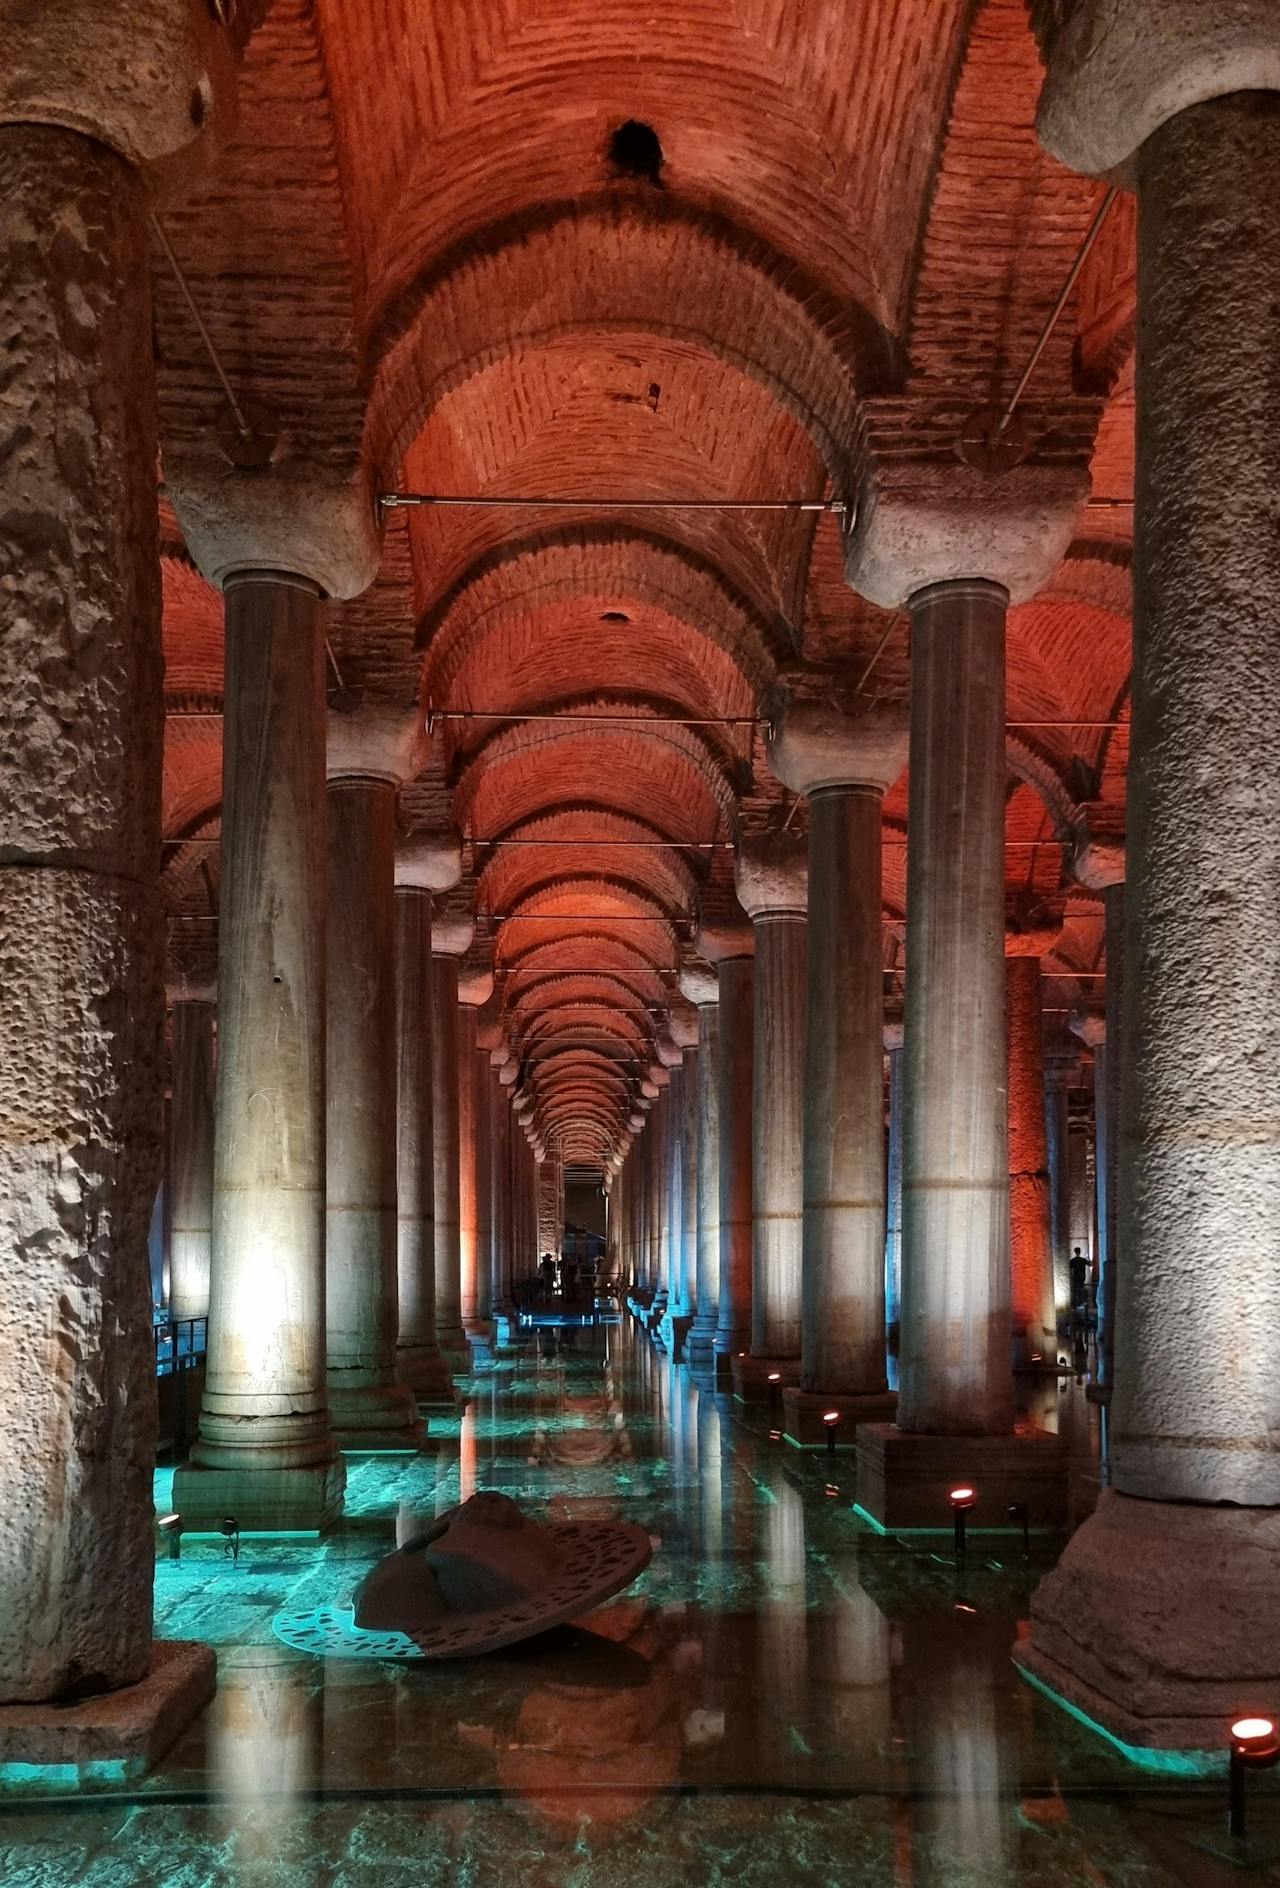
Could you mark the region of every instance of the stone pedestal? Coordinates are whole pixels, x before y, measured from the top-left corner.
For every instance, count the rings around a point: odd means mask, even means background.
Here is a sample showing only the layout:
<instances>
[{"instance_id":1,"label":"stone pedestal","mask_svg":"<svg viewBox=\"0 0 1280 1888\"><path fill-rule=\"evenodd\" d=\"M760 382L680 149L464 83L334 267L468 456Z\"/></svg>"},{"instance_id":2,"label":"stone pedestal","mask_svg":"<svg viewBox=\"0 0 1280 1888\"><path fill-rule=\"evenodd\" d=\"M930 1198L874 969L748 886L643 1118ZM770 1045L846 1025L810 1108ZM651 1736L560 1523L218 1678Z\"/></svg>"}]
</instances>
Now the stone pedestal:
<instances>
[{"instance_id":1,"label":"stone pedestal","mask_svg":"<svg viewBox=\"0 0 1280 1888\"><path fill-rule=\"evenodd\" d=\"M340 1454L328 1463L278 1468L252 1465L204 1468L194 1459L176 1471L173 1488L173 1506L182 1518L185 1532L218 1534L225 1519L234 1518L243 1533L288 1534L320 1534L336 1524L342 1515L346 1473Z\"/></svg>"},{"instance_id":2,"label":"stone pedestal","mask_svg":"<svg viewBox=\"0 0 1280 1888\"><path fill-rule=\"evenodd\" d=\"M823 1418L835 1411L840 1419L835 1428L835 1445L836 1450L851 1451L856 1447L858 1428L864 1424L891 1424L897 1410L897 1392L887 1391L881 1394L845 1395L816 1393L792 1386L783 1391L784 1431L787 1440L801 1447L828 1447L828 1425Z\"/></svg>"},{"instance_id":3,"label":"stone pedestal","mask_svg":"<svg viewBox=\"0 0 1280 1888\"><path fill-rule=\"evenodd\" d=\"M961 1485L973 1486L978 1500L967 1521L970 1532L1022 1529L1009 1515L1010 1506L1025 1503L1033 1532L1057 1532L1065 1529L1068 1511L1067 1448L1065 1439L1034 1428L996 1436L950 1436L910 1433L888 1424L866 1424L857 1430L857 1497L859 1506L887 1531L924 1530L950 1534L954 1525L948 1490Z\"/></svg>"},{"instance_id":4,"label":"stone pedestal","mask_svg":"<svg viewBox=\"0 0 1280 1888\"><path fill-rule=\"evenodd\" d=\"M57 1704L17 1704L0 1706L0 1766L11 1779L16 1769L22 1778L59 1791L84 1785L129 1783L141 1779L166 1753L183 1730L213 1696L216 1683L216 1658L212 1648L190 1641L152 1641L150 1669L139 1682L77 1701Z\"/></svg>"},{"instance_id":5,"label":"stone pedestal","mask_svg":"<svg viewBox=\"0 0 1280 1888\"><path fill-rule=\"evenodd\" d=\"M728 1360L733 1396L744 1403L774 1405L779 1416L782 1412L782 1394L784 1389L799 1382L800 1368L799 1359L773 1359L734 1354ZM768 1380L776 1372L780 1380L773 1384Z\"/></svg>"}]
</instances>

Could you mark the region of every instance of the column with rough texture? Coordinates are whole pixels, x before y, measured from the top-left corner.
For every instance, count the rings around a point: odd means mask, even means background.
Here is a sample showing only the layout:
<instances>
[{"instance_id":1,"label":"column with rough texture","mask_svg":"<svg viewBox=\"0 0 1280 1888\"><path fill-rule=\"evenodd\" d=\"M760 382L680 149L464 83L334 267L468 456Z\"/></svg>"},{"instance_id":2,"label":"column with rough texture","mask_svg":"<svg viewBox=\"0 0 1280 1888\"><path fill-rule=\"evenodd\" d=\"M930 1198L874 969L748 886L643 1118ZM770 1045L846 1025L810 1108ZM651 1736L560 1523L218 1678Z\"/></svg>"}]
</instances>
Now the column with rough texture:
<instances>
[{"instance_id":1,"label":"column with rough texture","mask_svg":"<svg viewBox=\"0 0 1280 1888\"><path fill-rule=\"evenodd\" d=\"M0 1572L0 1702L47 1701L133 1684L152 1668L152 1475L156 1430L148 1227L162 1168L163 926L158 888L163 727L161 604L155 504L156 427L144 166L184 150L197 134L187 105L209 53L180 5L157 3L115 23L102 8L71 35L48 8L6 8L0 62L0 690L0 1203L6 1231L0 1302L0 1500L5 1523Z\"/></svg>"},{"instance_id":2,"label":"column with rough texture","mask_svg":"<svg viewBox=\"0 0 1280 1888\"><path fill-rule=\"evenodd\" d=\"M1280 1690L1280 1413L1274 1364L1280 1332L1280 1016L1275 1000L1277 898L1280 893L1280 664L1277 659L1280 559L1275 510L1280 481L1280 436L1274 423L1275 312L1280 285L1280 13L1260 0L1224 11L1180 1L1088 0L1064 18L1042 11L1049 75L1040 113L1044 141L1072 167L1099 175L1125 165L1138 197L1137 461L1134 560L1135 636L1128 808L1118 1222L1124 1257L1117 1283L1110 1486L1033 1600L1031 1639L1018 1654L1036 1674L1125 1741L1165 1747L1219 1749L1232 1714Z\"/></svg>"},{"instance_id":3,"label":"column with rough texture","mask_svg":"<svg viewBox=\"0 0 1280 1888\"><path fill-rule=\"evenodd\" d=\"M370 706L329 715L326 805L328 884L326 907L326 1316L329 1405L335 1434L344 1450L415 1448L424 1436L413 1393L398 1376L397 1133L397 1058L395 992L395 827L397 790L422 767L426 752L422 717Z\"/></svg>"},{"instance_id":4,"label":"column with rough texture","mask_svg":"<svg viewBox=\"0 0 1280 1888\"><path fill-rule=\"evenodd\" d=\"M432 999L432 1055L435 1223L434 1228L437 1342L454 1369L465 1369L470 1359L462 1320L461 1279L459 988L459 961L470 946L474 925L469 915L437 910L433 918Z\"/></svg>"},{"instance_id":5,"label":"column with rough texture","mask_svg":"<svg viewBox=\"0 0 1280 1888\"><path fill-rule=\"evenodd\" d=\"M399 1376L421 1406L453 1409L457 1403L451 1371L438 1346L435 1324L433 1094L431 1067L431 964L432 896L439 883L438 848L430 841L415 837L401 842L396 851L394 911L395 933L397 1058L397 1274L399 1309L397 1364Z\"/></svg>"},{"instance_id":6,"label":"column with rough texture","mask_svg":"<svg viewBox=\"0 0 1280 1888\"><path fill-rule=\"evenodd\" d=\"M1006 939L1006 1023L1008 1047L1008 1138L1010 1250L1010 1301L1014 1361L1021 1365L1056 1364L1056 1331L1042 1028L1041 938L1032 934Z\"/></svg>"},{"instance_id":7,"label":"column with rough texture","mask_svg":"<svg viewBox=\"0 0 1280 1888\"><path fill-rule=\"evenodd\" d=\"M686 1339L685 1356L691 1366L705 1368L713 1364L715 1334L718 1324L720 1241L719 1212L719 981L709 965L688 962L680 972L680 992L696 1007L698 1027L697 1067L698 1071L697 1103L698 1121L696 1279L696 1315Z\"/></svg>"},{"instance_id":8,"label":"column with rough texture","mask_svg":"<svg viewBox=\"0 0 1280 1888\"><path fill-rule=\"evenodd\" d=\"M886 1164L885 1299L885 1321L890 1343L896 1348L900 1330L902 1239L902 1127L903 1105L902 1049L904 1034L901 1022L885 1024L884 1041L887 1069L888 1106Z\"/></svg>"},{"instance_id":9,"label":"column with rough texture","mask_svg":"<svg viewBox=\"0 0 1280 1888\"><path fill-rule=\"evenodd\" d=\"M754 935L752 1090L752 1271L750 1356L734 1362L734 1394L749 1399L770 1396L779 1380L792 1383L798 1375L801 1346L801 1259L803 1228L804 1059L807 961L807 896L805 842L799 834L773 831L742 836L735 855L737 899L752 920Z\"/></svg>"},{"instance_id":10,"label":"column with rough texture","mask_svg":"<svg viewBox=\"0 0 1280 1888\"><path fill-rule=\"evenodd\" d=\"M807 796L810 817L808 1015L804 1068L804 1314L800 1389L784 1392L787 1432L801 1444L825 1442L823 1418L838 1415L841 1442L852 1444L858 1423L889 1420L896 1404L887 1387L884 1280L886 1215L883 1122L883 936L881 882L881 835L884 793L901 772L906 756L905 716L828 699L791 705L782 716L770 748L771 766L791 789Z\"/></svg>"},{"instance_id":11,"label":"column with rough texture","mask_svg":"<svg viewBox=\"0 0 1280 1888\"><path fill-rule=\"evenodd\" d=\"M491 1176L491 1122L488 1084L490 1036L480 1017L493 994L493 970L472 960L461 968L459 983L459 1098L461 1313L472 1362L490 1355L492 1329L489 1314L492 1231Z\"/></svg>"}]
</instances>

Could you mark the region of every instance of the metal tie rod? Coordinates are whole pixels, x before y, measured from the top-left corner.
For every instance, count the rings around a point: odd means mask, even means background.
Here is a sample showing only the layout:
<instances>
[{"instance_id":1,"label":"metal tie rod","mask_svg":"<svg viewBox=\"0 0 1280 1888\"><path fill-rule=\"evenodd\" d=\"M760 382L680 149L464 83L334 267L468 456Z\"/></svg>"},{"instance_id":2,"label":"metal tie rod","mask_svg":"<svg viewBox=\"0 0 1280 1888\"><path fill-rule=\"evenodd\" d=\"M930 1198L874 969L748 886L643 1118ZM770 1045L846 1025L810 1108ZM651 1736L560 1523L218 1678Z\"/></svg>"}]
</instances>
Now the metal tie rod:
<instances>
[{"instance_id":1,"label":"metal tie rod","mask_svg":"<svg viewBox=\"0 0 1280 1888\"><path fill-rule=\"evenodd\" d=\"M632 498L615 496L577 497L445 494L393 491L379 494L379 502L384 509L407 508L474 508L571 511L602 508L645 511L677 510L696 511L750 511L792 513L827 513L843 516L848 509L845 501L836 499L780 499Z\"/></svg>"}]
</instances>

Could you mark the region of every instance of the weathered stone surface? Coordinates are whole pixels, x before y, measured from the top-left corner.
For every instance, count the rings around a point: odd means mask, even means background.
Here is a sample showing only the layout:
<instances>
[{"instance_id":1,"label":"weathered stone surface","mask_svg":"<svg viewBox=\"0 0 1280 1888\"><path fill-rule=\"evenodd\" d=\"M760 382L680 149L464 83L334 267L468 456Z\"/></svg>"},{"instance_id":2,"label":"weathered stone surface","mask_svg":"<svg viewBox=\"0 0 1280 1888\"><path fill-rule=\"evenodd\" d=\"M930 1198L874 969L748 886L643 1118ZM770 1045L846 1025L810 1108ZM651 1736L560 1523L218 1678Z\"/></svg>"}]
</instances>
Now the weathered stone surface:
<instances>
[{"instance_id":1,"label":"weathered stone surface","mask_svg":"<svg viewBox=\"0 0 1280 1888\"><path fill-rule=\"evenodd\" d=\"M6 1230L6 1259L0 1279L0 1595L0 1700L57 1699L135 1682L149 1667L151 1635L151 1486L156 1424L147 1240L151 1209L161 1170L161 933L157 895L147 887L93 873L7 866L0 869L0 1069L0 1210Z\"/></svg>"},{"instance_id":2,"label":"weathered stone surface","mask_svg":"<svg viewBox=\"0 0 1280 1888\"><path fill-rule=\"evenodd\" d=\"M753 921L768 915L803 915L807 908L807 852L803 835L777 831L742 835L735 854L735 885L738 901Z\"/></svg>"},{"instance_id":3,"label":"weathered stone surface","mask_svg":"<svg viewBox=\"0 0 1280 1888\"><path fill-rule=\"evenodd\" d=\"M1036 122L1040 137L1049 150L1072 169L1094 175L1117 173L1132 183L1134 154L1159 127L1195 105L1242 91L1280 91L1280 18L1271 0L1229 0L1229 4L1205 7L1200 0L1075 0L1067 9L1048 0L1036 0L1033 9L1049 69Z\"/></svg>"},{"instance_id":4,"label":"weathered stone surface","mask_svg":"<svg viewBox=\"0 0 1280 1888\"><path fill-rule=\"evenodd\" d=\"M433 955L431 970L431 1075L433 1090L433 1161L435 1308L437 1343L452 1357L464 1347L461 1302L458 955Z\"/></svg>"},{"instance_id":5,"label":"weathered stone surface","mask_svg":"<svg viewBox=\"0 0 1280 1888\"><path fill-rule=\"evenodd\" d=\"M383 700L367 700L352 710L340 710L330 705L327 720L326 773L330 781L347 778L377 780L398 788L416 776L426 764L429 748L424 715L415 703L406 707Z\"/></svg>"},{"instance_id":6,"label":"weathered stone surface","mask_svg":"<svg viewBox=\"0 0 1280 1888\"><path fill-rule=\"evenodd\" d=\"M954 1486L971 1485L978 1496L967 1525L975 1531L1010 1528L1009 1506L1024 1503L1032 1530L1060 1531L1067 1523L1068 1459L1066 1439L1032 1427L1004 1435L950 1435L909 1433L894 1425L868 1423L857 1430L857 1483L859 1504L886 1529L930 1529L950 1534L953 1523L949 1492Z\"/></svg>"},{"instance_id":7,"label":"weathered stone surface","mask_svg":"<svg viewBox=\"0 0 1280 1888\"><path fill-rule=\"evenodd\" d=\"M420 1404L454 1407L456 1400L451 1374L437 1345L435 1327L433 1094L431 1071L431 893L412 885L397 885L394 902L397 1053L397 1127L396 1150L398 1307L397 1362L399 1376Z\"/></svg>"},{"instance_id":8,"label":"weathered stone surface","mask_svg":"<svg viewBox=\"0 0 1280 1888\"><path fill-rule=\"evenodd\" d=\"M216 1657L212 1648L195 1642L156 1640L150 1645L150 1665L138 1682L114 1691L55 1706L22 1704L0 1705L0 1764L28 1764L75 1768L88 1780L97 1764L120 1765L127 1780L139 1779L166 1753L182 1730L212 1698L216 1682Z\"/></svg>"},{"instance_id":9,"label":"weathered stone surface","mask_svg":"<svg viewBox=\"0 0 1280 1888\"><path fill-rule=\"evenodd\" d=\"M1275 1605L1276 1566L1280 1560L1280 1510L1147 1501L1104 1490L1094 1514L1072 1537L1055 1569L1039 1584L1031 1604L1031 1639L1020 1642L1016 1655L1022 1665L1124 1740L1142 1747L1222 1749L1225 1728L1251 1701L1272 1699L1280 1682L1280 1616Z\"/></svg>"},{"instance_id":10,"label":"weathered stone surface","mask_svg":"<svg viewBox=\"0 0 1280 1888\"><path fill-rule=\"evenodd\" d=\"M883 793L899 778L906 764L908 744L907 717L899 707L867 702L847 703L833 695L823 699L790 702L771 728L768 743L769 766L792 792L808 795L828 787L859 785L878 788Z\"/></svg>"},{"instance_id":11,"label":"weathered stone surface","mask_svg":"<svg viewBox=\"0 0 1280 1888\"><path fill-rule=\"evenodd\" d=\"M215 1093L214 1076L214 1004L184 1000L171 1005L172 1035L169 1184L170 1194L170 1316L176 1320L205 1317L208 1312L212 1244Z\"/></svg>"}]
</instances>

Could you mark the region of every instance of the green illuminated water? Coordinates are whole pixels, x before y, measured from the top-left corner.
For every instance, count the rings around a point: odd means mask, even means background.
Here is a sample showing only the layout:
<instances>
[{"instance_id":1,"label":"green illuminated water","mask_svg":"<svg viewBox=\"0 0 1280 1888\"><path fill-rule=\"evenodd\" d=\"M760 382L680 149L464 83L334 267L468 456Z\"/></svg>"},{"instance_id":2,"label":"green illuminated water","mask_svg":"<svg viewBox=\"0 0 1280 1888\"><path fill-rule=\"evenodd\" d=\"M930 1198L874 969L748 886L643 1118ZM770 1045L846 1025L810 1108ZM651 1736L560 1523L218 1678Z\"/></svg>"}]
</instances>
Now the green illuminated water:
<instances>
[{"instance_id":1,"label":"green illuminated water","mask_svg":"<svg viewBox=\"0 0 1280 1888\"><path fill-rule=\"evenodd\" d=\"M214 1539L187 1540L180 1561L156 1563L156 1632L208 1641L220 1654L219 1695L141 1787L103 1776L68 1804L39 1803L68 1780L11 1779L0 1797L0 1888L455 1888L832 1888L1166 1888L1209 1888L1236 1877L1198 1843L1221 1819L1208 1785L1144 1777L1114 1748L1019 1678L1009 1656L1043 1558L1028 1568L1006 1543L959 1575L935 1542L883 1536L854 1510L853 1458L804 1456L743 1419L742 1408L658 1355L628 1328L543 1337L474 1382L465 1415L433 1423L424 1455L350 1458L346 1520L328 1539L246 1539L237 1568ZM652 1565L629 1591L577 1628L460 1665L387 1664L293 1653L271 1631L276 1613L341 1605L402 1528L481 1487L500 1487L542 1516L620 1515L647 1528L657 1544ZM1084 1484L1095 1474L1083 1425L1076 1469ZM169 1508L171 1471L159 1472L156 1505ZM1264 1779L1254 1795L1264 1818L1276 1793ZM1280 1867L1253 1879L1280 1885Z\"/></svg>"}]
</instances>

